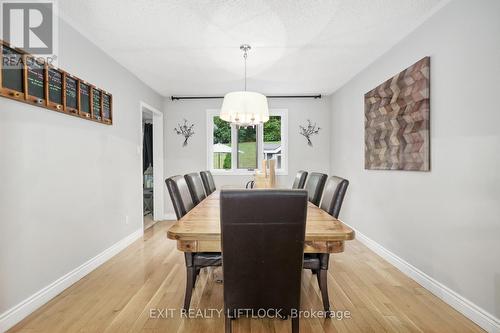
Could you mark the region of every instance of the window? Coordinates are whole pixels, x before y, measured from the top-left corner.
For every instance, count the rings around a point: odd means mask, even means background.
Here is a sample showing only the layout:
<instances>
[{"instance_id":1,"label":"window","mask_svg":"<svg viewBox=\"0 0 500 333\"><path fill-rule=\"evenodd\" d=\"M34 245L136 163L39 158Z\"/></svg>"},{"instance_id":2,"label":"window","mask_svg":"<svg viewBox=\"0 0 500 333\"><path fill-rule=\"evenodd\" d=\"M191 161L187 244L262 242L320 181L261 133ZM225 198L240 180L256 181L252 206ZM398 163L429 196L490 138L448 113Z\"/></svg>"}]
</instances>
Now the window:
<instances>
[{"instance_id":1,"label":"window","mask_svg":"<svg viewBox=\"0 0 500 333\"><path fill-rule=\"evenodd\" d=\"M270 116L269 121L264 124L263 129L263 159L276 159L277 169L281 169L282 156L281 131L282 116Z\"/></svg>"},{"instance_id":2,"label":"window","mask_svg":"<svg viewBox=\"0 0 500 333\"><path fill-rule=\"evenodd\" d=\"M275 159L277 167L277 174L287 174L287 110L276 110L270 109L270 120L262 125L258 125L254 127L237 128L219 118L219 110L207 110L207 123L208 143L207 147L208 159L208 166L211 171L216 174L253 174L255 169L260 168L263 159Z\"/></svg>"},{"instance_id":3,"label":"window","mask_svg":"<svg viewBox=\"0 0 500 333\"><path fill-rule=\"evenodd\" d=\"M231 159L231 127L229 123L224 121L218 116L214 116L212 120L213 121L213 125L212 156L212 161L210 169L225 169L227 170L232 168Z\"/></svg>"},{"instance_id":4,"label":"window","mask_svg":"<svg viewBox=\"0 0 500 333\"><path fill-rule=\"evenodd\" d=\"M238 169L245 169L250 170L257 169L258 158L257 149L257 126L253 127L239 128L237 132L238 133L237 158L238 163L237 164Z\"/></svg>"}]
</instances>

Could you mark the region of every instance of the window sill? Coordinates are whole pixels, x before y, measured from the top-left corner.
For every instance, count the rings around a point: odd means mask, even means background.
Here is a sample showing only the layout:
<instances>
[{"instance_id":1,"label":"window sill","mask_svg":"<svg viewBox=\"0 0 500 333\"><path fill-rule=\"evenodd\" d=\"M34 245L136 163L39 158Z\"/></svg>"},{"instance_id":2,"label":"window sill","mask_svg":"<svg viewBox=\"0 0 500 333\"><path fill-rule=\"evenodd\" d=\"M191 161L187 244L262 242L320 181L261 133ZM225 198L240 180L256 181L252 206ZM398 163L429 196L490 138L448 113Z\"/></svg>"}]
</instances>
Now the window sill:
<instances>
[{"instance_id":1,"label":"window sill","mask_svg":"<svg viewBox=\"0 0 500 333\"><path fill-rule=\"evenodd\" d=\"M252 176L256 175L254 170L250 171L246 170L233 170L223 171L219 169L211 169L210 172L214 175L219 176L223 175L224 176ZM276 173L277 176L287 176L288 172L285 170L277 170Z\"/></svg>"}]
</instances>

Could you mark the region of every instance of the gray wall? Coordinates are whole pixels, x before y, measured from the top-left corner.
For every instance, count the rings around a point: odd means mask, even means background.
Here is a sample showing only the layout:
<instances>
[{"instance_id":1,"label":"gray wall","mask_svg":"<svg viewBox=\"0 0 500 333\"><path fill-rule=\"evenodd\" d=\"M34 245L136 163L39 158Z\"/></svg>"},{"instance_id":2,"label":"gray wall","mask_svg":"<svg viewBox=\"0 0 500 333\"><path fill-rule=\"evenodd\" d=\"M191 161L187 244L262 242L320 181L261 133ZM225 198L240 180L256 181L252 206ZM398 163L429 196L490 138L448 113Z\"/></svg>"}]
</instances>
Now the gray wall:
<instances>
[{"instance_id":1,"label":"gray wall","mask_svg":"<svg viewBox=\"0 0 500 333\"><path fill-rule=\"evenodd\" d=\"M272 98L269 102L269 107L277 109L288 109L289 153L288 176L278 176L278 181L281 186L291 186L296 172L301 169L328 173L330 161L329 153L330 149L330 101L329 96L321 99L283 99L277 100ZM207 169L207 151L206 140L207 136L206 123L206 109L220 109L222 100L203 100L173 101L165 100L165 177L192 172L197 172ZM189 139L189 143L186 147L182 147L183 138L175 134L172 129L185 118L190 122L195 123L195 135ZM307 119L317 123L322 129L318 135L312 137L313 147L307 146L307 140L299 134L299 125L307 124ZM217 187L225 185L244 186L248 180L254 179L252 176L224 176L214 176ZM167 192L165 192L166 204L166 214L174 214L173 208Z\"/></svg>"},{"instance_id":2,"label":"gray wall","mask_svg":"<svg viewBox=\"0 0 500 333\"><path fill-rule=\"evenodd\" d=\"M493 0L470 1L459 0L451 2L386 54L363 71L332 96L332 135L331 172L348 178L351 182L341 215L342 219L369 237L432 277L497 317L500 317L500 266L498 256L500 252L500 143L498 96L500 89L500 2ZM431 172L374 171L364 170L364 93L425 56L431 56Z\"/></svg>"},{"instance_id":3,"label":"gray wall","mask_svg":"<svg viewBox=\"0 0 500 333\"><path fill-rule=\"evenodd\" d=\"M59 67L112 93L114 105L114 126L106 126L0 97L0 314L93 257L121 239L142 227L141 158L138 150L141 130L138 101L142 100L160 109L164 99L149 88L65 23L60 21L60 56ZM124 223L127 215L130 223Z\"/></svg>"}]
</instances>

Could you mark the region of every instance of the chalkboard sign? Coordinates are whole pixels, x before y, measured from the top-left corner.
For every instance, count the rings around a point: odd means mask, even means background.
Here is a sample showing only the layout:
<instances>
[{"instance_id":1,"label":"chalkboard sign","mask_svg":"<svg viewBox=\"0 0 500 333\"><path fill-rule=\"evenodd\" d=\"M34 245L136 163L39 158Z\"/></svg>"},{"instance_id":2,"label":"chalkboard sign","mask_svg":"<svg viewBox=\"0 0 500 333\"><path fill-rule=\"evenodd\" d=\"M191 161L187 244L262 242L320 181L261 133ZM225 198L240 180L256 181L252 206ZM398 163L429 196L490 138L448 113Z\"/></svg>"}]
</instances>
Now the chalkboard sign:
<instances>
[{"instance_id":1,"label":"chalkboard sign","mask_svg":"<svg viewBox=\"0 0 500 333\"><path fill-rule=\"evenodd\" d=\"M102 115L105 120L107 120L111 121L111 96L107 94L103 93L102 96Z\"/></svg>"},{"instance_id":2,"label":"chalkboard sign","mask_svg":"<svg viewBox=\"0 0 500 333\"><path fill-rule=\"evenodd\" d=\"M6 88L13 91L20 93L24 93L24 68L22 54L13 49L6 46L2 44L2 88Z\"/></svg>"},{"instance_id":3,"label":"chalkboard sign","mask_svg":"<svg viewBox=\"0 0 500 333\"><path fill-rule=\"evenodd\" d=\"M93 99L92 108L92 115L94 119L101 120L101 93L98 89L92 88L92 101Z\"/></svg>"},{"instance_id":4,"label":"chalkboard sign","mask_svg":"<svg viewBox=\"0 0 500 333\"><path fill-rule=\"evenodd\" d=\"M109 125L113 124L113 106L112 95L101 89L68 73L61 69L53 67L42 58L37 58L21 49L11 47L9 43L0 40L0 97L6 97L48 109L64 112L79 117Z\"/></svg>"},{"instance_id":5,"label":"chalkboard sign","mask_svg":"<svg viewBox=\"0 0 500 333\"><path fill-rule=\"evenodd\" d=\"M86 84L80 82L80 113L87 117L90 117L90 87Z\"/></svg>"},{"instance_id":6,"label":"chalkboard sign","mask_svg":"<svg viewBox=\"0 0 500 333\"><path fill-rule=\"evenodd\" d=\"M65 82L66 104L66 111L69 112L75 112L78 110L77 89L77 80L72 78L67 75L66 78Z\"/></svg>"},{"instance_id":7,"label":"chalkboard sign","mask_svg":"<svg viewBox=\"0 0 500 333\"><path fill-rule=\"evenodd\" d=\"M41 64L33 58L27 58L26 66L27 68L27 77L28 97L34 97L28 99L34 102L39 103L45 98L45 74L44 72L45 68L44 64Z\"/></svg>"},{"instance_id":8,"label":"chalkboard sign","mask_svg":"<svg viewBox=\"0 0 500 333\"><path fill-rule=\"evenodd\" d=\"M49 102L59 105L63 105L63 73L53 68L48 68L48 94Z\"/></svg>"}]
</instances>

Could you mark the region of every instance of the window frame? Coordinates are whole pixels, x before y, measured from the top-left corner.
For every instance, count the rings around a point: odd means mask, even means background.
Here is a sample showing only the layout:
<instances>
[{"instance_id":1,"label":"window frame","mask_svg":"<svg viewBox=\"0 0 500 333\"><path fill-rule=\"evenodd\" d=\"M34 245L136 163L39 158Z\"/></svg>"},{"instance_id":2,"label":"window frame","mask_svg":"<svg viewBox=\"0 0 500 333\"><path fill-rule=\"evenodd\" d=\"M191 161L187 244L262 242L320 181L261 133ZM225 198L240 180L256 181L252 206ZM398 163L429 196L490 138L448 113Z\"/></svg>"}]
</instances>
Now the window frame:
<instances>
[{"instance_id":1,"label":"window frame","mask_svg":"<svg viewBox=\"0 0 500 333\"><path fill-rule=\"evenodd\" d=\"M213 117L220 115L220 109L207 109L206 116L207 142L207 168L213 175L254 175L256 170L238 169L237 166L237 140L237 128L231 123L231 146L232 150L231 155L231 169L213 169ZM281 143L282 151L281 168L276 170L276 175L288 175L288 109L269 109L269 116L281 116ZM263 141L264 137L263 132L263 125L257 125L257 131L256 135L257 139L257 170L261 167L263 159Z\"/></svg>"}]
</instances>

